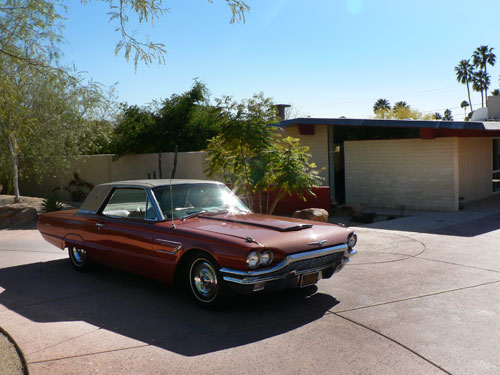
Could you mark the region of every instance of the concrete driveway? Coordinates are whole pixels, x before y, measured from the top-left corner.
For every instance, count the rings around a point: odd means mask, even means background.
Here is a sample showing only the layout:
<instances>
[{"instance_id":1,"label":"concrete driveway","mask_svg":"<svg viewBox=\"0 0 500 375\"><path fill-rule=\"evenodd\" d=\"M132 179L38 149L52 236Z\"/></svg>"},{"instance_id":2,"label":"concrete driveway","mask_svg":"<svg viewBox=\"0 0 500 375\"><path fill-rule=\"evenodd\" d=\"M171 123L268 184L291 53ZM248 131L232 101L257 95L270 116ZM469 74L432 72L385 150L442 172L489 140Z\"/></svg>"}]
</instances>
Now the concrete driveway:
<instances>
[{"instance_id":1,"label":"concrete driveway","mask_svg":"<svg viewBox=\"0 0 500 375\"><path fill-rule=\"evenodd\" d=\"M37 231L24 230L0 231L0 326L11 334L23 351L31 374L236 374L500 374L500 199L495 198L454 214L419 213L411 217L357 228L359 236L358 254L341 273L315 287L281 293L237 298L230 309L215 312L199 309L188 297L157 282L104 268L85 274L73 271L65 253L44 242Z\"/></svg>"}]
</instances>

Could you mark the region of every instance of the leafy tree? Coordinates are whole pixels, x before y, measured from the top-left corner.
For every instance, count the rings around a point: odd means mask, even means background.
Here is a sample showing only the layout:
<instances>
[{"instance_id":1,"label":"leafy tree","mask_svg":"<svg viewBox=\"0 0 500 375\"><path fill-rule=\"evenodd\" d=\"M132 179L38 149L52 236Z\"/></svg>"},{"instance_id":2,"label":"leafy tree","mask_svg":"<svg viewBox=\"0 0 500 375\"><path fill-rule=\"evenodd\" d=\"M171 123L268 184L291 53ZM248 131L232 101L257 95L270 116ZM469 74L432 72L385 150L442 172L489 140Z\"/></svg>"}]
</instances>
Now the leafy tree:
<instances>
[{"instance_id":1,"label":"leafy tree","mask_svg":"<svg viewBox=\"0 0 500 375\"><path fill-rule=\"evenodd\" d=\"M417 111L413 111L408 104L404 101L400 101L395 103L392 109L391 116L391 118L398 119L407 119L411 118L415 119L421 117L421 114Z\"/></svg>"},{"instance_id":2,"label":"leafy tree","mask_svg":"<svg viewBox=\"0 0 500 375\"><path fill-rule=\"evenodd\" d=\"M453 121L453 118L451 110L447 109L444 112L443 120L448 121Z\"/></svg>"},{"instance_id":3,"label":"leafy tree","mask_svg":"<svg viewBox=\"0 0 500 375\"><path fill-rule=\"evenodd\" d=\"M375 118L382 119L396 119L400 120L407 119L425 119L425 117L431 117L422 115L422 113L417 110L413 109L404 101L396 102L391 110L389 103L386 99L380 99L374 104Z\"/></svg>"},{"instance_id":4,"label":"leafy tree","mask_svg":"<svg viewBox=\"0 0 500 375\"><path fill-rule=\"evenodd\" d=\"M439 120L443 119L443 116L438 112L434 112L436 113L432 114L432 116L431 116L433 120Z\"/></svg>"},{"instance_id":5,"label":"leafy tree","mask_svg":"<svg viewBox=\"0 0 500 375\"><path fill-rule=\"evenodd\" d=\"M466 111L468 106L469 106L469 103L468 102L464 100L465 101L462 101L460 105L462 109L463 107L464 111L464 116L468 116L467 115Z\"/></svg>"},{"instance_id":6,"label":"leafy tree","mask_svg":"<svg viewBox=\"0 0 500 375\"><path fill-rule=\"evenodd\" d=\"M237 189L242 189L249 206L253 208L252 194L256 193L259 198L259 210L272 213L280 199L285 195L294 192L301 194L305 192L312 193L311 187L320 184L322 180L319 176L314 163L309 163L308 147L300 146L298 139L288 137L283 139L277 129L268 125L278 121L276 109L271 99L265 97L261 92L250 99L239 102L233 101L231 97L225 97L219 100L217 104L221 111L219 117L221 122L218 135L209 140L207 161L208 165L207 171L210 176L221 176L226 183L230 183ZM272 190L276 193L273 202L268 202Z\"/></svg>"},{"instance_id":7,"label":"leafy tree","mask_svg":"<svg viewBox=\"0 0 500 375\"><path fill-rule=\"evenodd\" d=\"M151 130L155 123L156 119L154 113L148 108L143 108L133 105L129 106L125 104L121 105L123 112L120 117L118 124L114 130L110 150L118 156L129 154L136 154L158 151L153 148L151 143L152 139Z\"/></svg>"},{"instance_id":8,"label":"leafy tree","mask_svg":"<svg viewBox=\"0 0 500 375\"><path fill-rule=\"evenodd\" d=\"M62 36L61 29L64 19L59 10L64 9L65 0L6 0L0 7L0 53L11 58L23 60L35 65L39 65L40 61L33 58L34 55L46 55L53 43L59 41ZM163 16L167 9L163 8L161 0L100 0L110 5L109 20L117 23L116 31L120 33L121 38L115 46L115 55L122 51L128 61L132 53L134 57L135 68L140 60L147 65L156 60L160 63L165 62L165 44L150 41L147 36L142 40L136 38L135 33L131 33L128 28L131 15L135 16L139 23L150 23L154 26L154 21ZM246 12L251 8L242 0L225 0L232 13L231 23L244 21ZM19 43L29 48L25 51L19 49ZM88 5L91 0L80 0L82 4Z\"/></svg>"},{"instance_id":9,"label":"leafy tree","mask_svg":"<svg viewBox=\"0 0 500 375\"><path fill-rule=\"evenodd\" d=\"M179 151L197 151L203 149L207 146L207 140L217 135L218 121L218 109L209 104L209 94L205 85L196 81L192 88L188 91L179 95L175 94L161 102L143 108L136 106L121 105L123 112L114 133L111 149L117 156L132 154L160 152L173 152L177 145Z\"/></svg>"},{"instance_id":10,"label":"leafy tree","mask_svg":"<svg viewBox=\"0 0 500 375\"><path fill-rule=\"evenodd\" d=\"M3 162L9 162L11 168L0 171L4 180L11 178L16 201L20 201L19 179L33 171L39 176L47 172L63 168L68 159L60 156L70 156L81 153L82 150L98 150L97 139L103 136L95 131L105 129L110 124L97 117L102 112L94 108L107 105L101 87L91 82L86 84L82 81L69 75L61 69L48 71L27 63L20 63L13 65L10 59L0 56L0 136L7 147L2 149Z\"/></svg>"},{"instance_id":11,"label":"leafy tree","mask_svg":"<svg viewBox=\"0 0 500 375\"><path fill-rule=\"evenodd\" d=\"M472 104L470 96L470 90L469 83L473 81L474 69L473 65L469 61L465 59L460 61L458 65L455 68L456 74L456 78L459 83L466 84L469 104L472 111Z\"/></svg>"},{"instance_id":12,"label":"leafy tree","mask_svg":"<svg viewBox=\"0 0 500 375\"><path fill-rule=\"evenodd\" d=\"M491 91L491 95L494 96L500 96L500 89L493 89L495 90Z\"/></svg>"},{"instance_id":13,"label":"leafy tree","mask_svg":"<svg viewBox=\"0 0 500 375\"><path fill-rule=\"evenodd\" d=\"M489 84L489 77L487 73L487 65L495 66L494 65L496 61L496 56L493 52L493 48L490 48L486 45L482 45L473 52L472 58L474 66L480 69L481 74L480 76L483 82L481 94L483 97L483 89L485 95L486 103L487 107L487 91Z\"/></svg>"}]
</instances>

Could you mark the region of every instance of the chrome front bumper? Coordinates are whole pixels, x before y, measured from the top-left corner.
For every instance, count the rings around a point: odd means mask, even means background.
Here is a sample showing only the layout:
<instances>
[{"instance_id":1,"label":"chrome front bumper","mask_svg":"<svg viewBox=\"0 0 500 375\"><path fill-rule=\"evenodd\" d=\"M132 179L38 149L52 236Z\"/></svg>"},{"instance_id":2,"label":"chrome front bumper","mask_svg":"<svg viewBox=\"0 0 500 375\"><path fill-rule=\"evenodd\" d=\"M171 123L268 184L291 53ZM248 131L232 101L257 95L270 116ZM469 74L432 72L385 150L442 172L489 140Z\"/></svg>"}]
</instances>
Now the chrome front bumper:
<instances>
[{"instance_id":1,"label":"chrome front bumper","mask_svg":"<svg viewBox=\"0 0 500 375\"><path fill-rule=\"evenodd\" d=\"M251 271L245 271L226 268L222 268L219 270L225 281L231 284L237 284L241 286L252 286L254 291L263 290L266 283L293 278L292 283L299 279L300 275L319 272L319 278L329 278L336 272L340 271L343 267L357 251L350 248L345 244L335 246L289 255L285 259L275 266L267 269Z\"/></svg>"}]
</instances>

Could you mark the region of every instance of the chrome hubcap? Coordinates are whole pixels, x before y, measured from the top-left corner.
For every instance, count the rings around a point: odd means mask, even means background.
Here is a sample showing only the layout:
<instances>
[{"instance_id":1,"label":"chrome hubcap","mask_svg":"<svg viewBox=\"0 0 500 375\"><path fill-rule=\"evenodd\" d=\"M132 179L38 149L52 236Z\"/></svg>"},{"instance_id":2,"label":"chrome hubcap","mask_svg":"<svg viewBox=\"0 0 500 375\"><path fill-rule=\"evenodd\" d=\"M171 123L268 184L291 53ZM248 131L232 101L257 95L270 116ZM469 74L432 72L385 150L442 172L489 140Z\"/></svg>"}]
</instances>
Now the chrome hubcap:
<instances>
[{"instance_id":1,"label":"chrome hubcap","mask_svg":"<svg viewBox=\"0 0 500 375\"><path fill-rule=\"evenodd\" d=\"M192 281L196 294L204 301L208 301L213 298L216 294L217 290L217 277L216 272L213 268L208 262L202 260L193 265L191 276L192 274Z\"/></svg>"},{"instance_id":2,"label":"chrome hubcap","mask_svg":"<svg viewBox=\"0 0 500 375\"><path fill-rule=\"evenodd\" d=\"M82 249L73 247L72 249L72 253L75 263L80 264L82 264L85 260L86 255L86 251Z\"/></svg>"}]
</instances>

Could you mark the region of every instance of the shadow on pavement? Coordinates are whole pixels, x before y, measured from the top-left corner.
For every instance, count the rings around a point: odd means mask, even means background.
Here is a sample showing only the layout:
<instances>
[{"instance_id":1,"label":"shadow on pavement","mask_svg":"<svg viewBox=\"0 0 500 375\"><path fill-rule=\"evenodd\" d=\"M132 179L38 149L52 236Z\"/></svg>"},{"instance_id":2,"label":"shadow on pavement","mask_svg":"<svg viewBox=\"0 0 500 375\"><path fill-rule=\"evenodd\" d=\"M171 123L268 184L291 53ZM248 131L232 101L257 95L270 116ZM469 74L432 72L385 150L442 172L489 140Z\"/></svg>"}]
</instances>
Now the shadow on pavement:
<instances>
[{"instance_id":1,"label":"shadow on pavement","mask_svg":"<svg viewBox=\"0 0 500 375\"><path fill-rule=\"evenodd\" d=\"M492 232L500 229L500 192L484 199L465 204L464 210L450 212L410 211L406 212L409 216L392 220L378 222L359 226L374 229L402 231L421 233L440 234L453 236L472 237Z\"/></svg>"},{"instance_id":2,"label":"shadow on pavement","mask_svg":"<svg viewBox=\"0 0 500 375\"><path fill-rule=\"evenodd\" d=\"M0 269L0 292L0 304L32 321L43 322L83 321L106 330L186 356L194 356L248 344L290 331L318 319L339 302L330 295L315 293L317 288L313 287L297 290L288 290L280 293L236 297L233 304L224 310L212 311L199 308L186 293L168 287L161 283L99 266L90 273L79 273L71 267L67 259Z\"/></svg>"},{"instance_id":3,"label":"shadow on pavement","mask_svg":"<svg viewBox=\"0 0 500 375\"><path fill-rule=\"evenodd\" d=\"M465 216L457 218L456 213L437 213L434 215L424 215L417 217L408 217L366 225L359 226L373 229L392 230L421 233L438 234L465 237L473 237L495 231L500 229L500 214L486 215L476 219L472 214L470 217Z\"/></svg>"},{"instance_id":4,"label":"shadow on pavement","mask_svg":"<svg viewBox=\"0 0 500 375\"><path fill-rule=\"evenodd\" d=\"M436 234L441 234L445 235L458 236L473 237L498 230L500 227L500 215L492 215L479 219L470 221L463 223L447 226L431 231L431 233Z\"/></svg>"}]
</instances>

